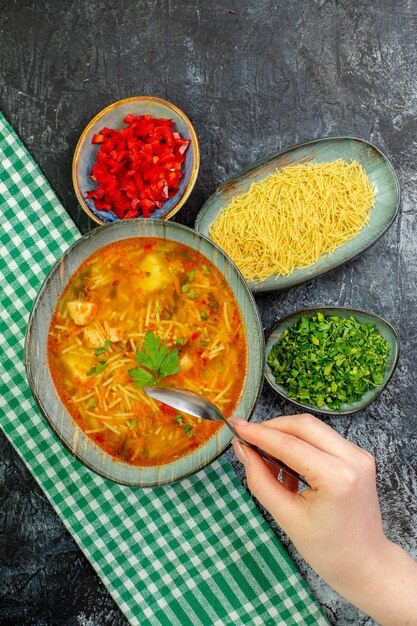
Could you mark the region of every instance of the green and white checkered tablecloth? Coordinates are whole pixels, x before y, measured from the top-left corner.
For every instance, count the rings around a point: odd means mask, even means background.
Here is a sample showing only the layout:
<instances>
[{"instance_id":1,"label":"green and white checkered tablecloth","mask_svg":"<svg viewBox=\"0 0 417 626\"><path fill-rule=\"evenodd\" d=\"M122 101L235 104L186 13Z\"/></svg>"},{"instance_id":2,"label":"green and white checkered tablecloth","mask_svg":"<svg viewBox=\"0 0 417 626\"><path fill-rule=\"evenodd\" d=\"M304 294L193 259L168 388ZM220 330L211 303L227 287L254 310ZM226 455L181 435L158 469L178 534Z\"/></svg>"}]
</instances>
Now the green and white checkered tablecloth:
<instances>
[{"instance_id":1,"label":"green and white checkered tablecloth","mask_svg":"<svg viewBox=\"0 0 417 626\"><path fill-rule=\"evenodd\" d=\"M12 129L0 113L0 149L1 257L0 279L2 310L0 325L2 337L0 415L2 429L39 483L55 509L131 624L143 626L157 626L304 625L326 626L327 622L314 598L289 557L257 510L249 495L242 488L229 463L222 458L192 477L173 485L150 490L133 490L107 481L88 470L68 453L54 436L39 413L27 384L24 366L23 345L27 320L34 299L46 275L58 257L80 235L41 173Z\"/></svg>"}]
</instances>

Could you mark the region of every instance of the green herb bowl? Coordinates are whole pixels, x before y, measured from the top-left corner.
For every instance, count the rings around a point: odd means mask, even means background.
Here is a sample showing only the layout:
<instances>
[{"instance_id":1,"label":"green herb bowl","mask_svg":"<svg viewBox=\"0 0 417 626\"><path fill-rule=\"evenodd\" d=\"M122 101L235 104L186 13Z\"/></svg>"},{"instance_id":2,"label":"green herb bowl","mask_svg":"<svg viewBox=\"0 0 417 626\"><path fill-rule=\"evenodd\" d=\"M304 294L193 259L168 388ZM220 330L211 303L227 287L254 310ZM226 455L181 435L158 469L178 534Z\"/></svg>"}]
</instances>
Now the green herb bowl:
<instances>
[{"instance_id":1,"label":"green herb bowl","mask_svg":"<svg viewBox=\"0 0 417 626\"><path fill-rule=\"evenodd\" d=\"M371 404L382 392L389 382L395 370L398 361L400 348L398 333L391 324L376 314L352 308L330 307L318 307L300 310L286 316L277 321L267 335L265 346L265 377L270 386L282 397L306 411L326 415L349 415L362 410ZM325 315L331 315L346 319L352 316L360 323L374 324L376 329L389 345L389 350L382 383L377 387L366 392L359 401L349 404L343 403L340 410L331 409L325 405L320 408L316 406L302 403L288 396L287 390L283 385L276 383L273 373L267 362L268 356L271 350L286 329L292 326L302 317L312 318L319 312Z\"/></svg>"}]
</instances>

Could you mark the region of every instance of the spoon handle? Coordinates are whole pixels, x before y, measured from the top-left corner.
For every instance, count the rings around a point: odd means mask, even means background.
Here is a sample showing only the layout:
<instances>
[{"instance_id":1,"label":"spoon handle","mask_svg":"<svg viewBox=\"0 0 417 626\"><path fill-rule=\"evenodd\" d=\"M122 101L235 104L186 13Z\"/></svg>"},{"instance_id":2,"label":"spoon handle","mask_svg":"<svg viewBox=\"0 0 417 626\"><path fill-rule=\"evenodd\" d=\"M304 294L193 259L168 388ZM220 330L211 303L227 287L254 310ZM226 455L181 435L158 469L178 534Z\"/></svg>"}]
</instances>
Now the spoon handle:
<instances>
[{"instance_id":1,"label":"spoon handle","mask_svg":"<svg viewBox=\"0 0 417 626\"><path fill-rule=\"evenodd\" d=\"M236 431L234 427L230 424L228 420L224 420L232 432L237 440L246 446L252 448L257 452L266 460L277 467L296 479L308 487L311 488L308 482L300 475L289 467L283 462L257 446L250 443L243 439Z\"/></svg>"},{"instance_id":2,"label":"spoon handle","mask_svg":"<svg viewBox=\"0 0 417 626\"><path fill-rule=\"evenodd\" d=\"M299 474L293 470L287 465L282 461L274 457L268 453L257 446L251 444L245 441L245 445L252 448L258 452L265 460L279 468L302 483L307 487L311 488L308 482Z\"/></svg>"}]
</instances>

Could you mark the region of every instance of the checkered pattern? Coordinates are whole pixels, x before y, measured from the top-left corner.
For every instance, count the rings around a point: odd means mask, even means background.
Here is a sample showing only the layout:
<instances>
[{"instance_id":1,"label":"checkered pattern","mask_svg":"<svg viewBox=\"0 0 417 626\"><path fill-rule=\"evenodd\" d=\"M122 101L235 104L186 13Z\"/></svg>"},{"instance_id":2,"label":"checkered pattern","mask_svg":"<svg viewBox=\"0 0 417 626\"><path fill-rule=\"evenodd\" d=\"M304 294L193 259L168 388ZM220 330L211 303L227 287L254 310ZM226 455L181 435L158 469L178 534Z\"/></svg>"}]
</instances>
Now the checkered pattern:
<instances>
[{"instance_id":1,"label":"checkered pattern","mask_svg":"<svg viewBox=\"0 0 417 626\"><path fill-rule=\"evenodd\" d=\"M0 323L2 338L0 416L2 428L44 491L57 512L131 624L143 626L224 626L249 624L255 626L327 625L327 621L292 562L241 486L228 462L222 459L190 478L173 485L150 490L134 490L111 483L92 473L70 455L56 439L40 416L26 382L23 360L23 346L26 323L35 296L51 265L80 234L77 230L22 144L0 113L0 193L2 228L2 250L0 272L3 310Z\"/></svg>"}]
</instances>

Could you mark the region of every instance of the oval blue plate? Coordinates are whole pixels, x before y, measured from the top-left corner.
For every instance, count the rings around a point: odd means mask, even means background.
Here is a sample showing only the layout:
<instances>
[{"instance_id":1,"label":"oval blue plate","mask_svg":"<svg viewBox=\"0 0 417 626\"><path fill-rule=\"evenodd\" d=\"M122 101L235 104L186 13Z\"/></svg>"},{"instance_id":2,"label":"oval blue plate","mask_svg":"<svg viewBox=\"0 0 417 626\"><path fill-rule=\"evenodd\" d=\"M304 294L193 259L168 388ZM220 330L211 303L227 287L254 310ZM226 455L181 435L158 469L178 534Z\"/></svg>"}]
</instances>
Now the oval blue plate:
<instances>
[{"instance_id":1,"label":"oval blue plate","mask_svg":"<svg viewBox=\"0 0 417 626\"><path fill-rule=\"evenodd\" d=\"M52 316L58 301L70 278L83 262L102 247L114 242L130 238L157 237L180 242L197 250L209 259L224 275L238 302L245 325L247 341L247 371L243 389L235 413L245 419L249 419L262 389L264 362L264 339L259 314L253 298L242 276L227 256L210 241L189 228L175 223L152 219L146 220L135 219L104 226L95 229L80 239L65 252L46 278L35 301L28 324L25 348L25 360L28 379L33 395L52 429L72 454L88 467L100 475L115 482L130 486L150 487L172 482L194 473L219 456L230 443L233 436L227 427L223 428L205 444L190 454L166 465L147 467L134 466L114 459L84 434L68 413L56 391L49 370L47 355L47 338Z\"/></svg>"},{"instance_id":2,"label":"oval blue plate","mask_svg":"<svg viewBox=\"0 0 417 626\"><path fill-rule=\"evenodd\" d=\"M391 324L376 314L351 308L337 307L319 307L300 310L281 318L272 328L267 335L265 349L265 377L272 388L286 400L309 412L330 415L348 415L359 411L365 408L375 400L382 392L389 382L395 370L399 356L399 338L397 332ZM326 315L334 315L344 319L353 316L360 323L367 323L374 324L376 329L387 342L389 346L388 358L385 368L383 381L380 386L365 393L360 401L350 404L344 403L339 411L324 406L319 408L315 406L301 403L289 397L284 386L276 383L275 378L270 367L267 363L268 356L272 348L286 329L291 326L301 317L312 318L318 311Z\"/></svg>"},{"instance_id":3,"label":"oval blue plate","mask_svg":"<svg viewBox=\"0 0 417 626\"><path fill-rule=\"evenodd\" d=\"M111 211L97 210L92 199L85 198L85 192L95 188L96 184L90 177L91 170L96 160L96 155L101 145L92 144L92 137L104 127L120 130L126 126L123 121L127 114L142 115L148 114L156 118L165 118L170 119L174 122L176 131L191 142L186 153L186 158L182 166L183 176L180 182L178 193L173 197L168 199L161 208L155 210L151 217L161 219L168 219L178 212L188 198L197 179L200 160L199 146L196 134L188 117L177 107L171 103L159 98L148 96L139 96L122 100L110 105L97 114L84 130L77 144L73 158L72 171L73 186L79 203L92 220L100 224L112 223L121 220Z\"/></svg>"},{"instance_id":4,"label":"oval blue plate","mask_svg":"<svg viewBox=\"0 0 417 626\"><path fill-rule=\"evenodd\" d=\"M323 255L316 263L309 267L295 270L289 276L272 276L262 281L253 281L248 283L251 290L255 292L282 290L301 284L329 271L351 260L366 250L379 239L392 223L397 213L400 199L400 191L398 179L391 164L385 155L374 145L364 140L351 137L337 137L317 140L295 146L274 154L253 164L218 189L205 203L199 213L195 225L196 230L204 235L208 236L210 226L222 208L226 207L233 198L247 191L251 184L261 180L280 168L299 163L310 162L317 163L335 160L341 158L348 162L355 160L364 168L376 191L376 198L368 225L361 230L356 237L338 248L330 255Z\"/></svg>"}]
</instances>

